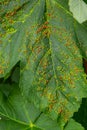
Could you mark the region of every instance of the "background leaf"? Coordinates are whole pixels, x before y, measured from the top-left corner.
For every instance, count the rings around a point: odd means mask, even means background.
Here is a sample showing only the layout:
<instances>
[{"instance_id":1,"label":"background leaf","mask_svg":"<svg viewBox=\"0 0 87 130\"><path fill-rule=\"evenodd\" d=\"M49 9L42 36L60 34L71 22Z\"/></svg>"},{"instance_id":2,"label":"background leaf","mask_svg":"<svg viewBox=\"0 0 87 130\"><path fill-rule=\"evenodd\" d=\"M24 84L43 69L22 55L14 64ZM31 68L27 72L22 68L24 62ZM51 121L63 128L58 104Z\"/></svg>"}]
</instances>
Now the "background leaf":
<instances>
[{"instance_id":1,"label":"background leaf","mask_svg":"<svg viewBox=\"0 0 87 130\"><path fill-rule=\"evenodd\" d=\"M81 25L76 22L75 25L75 29L77 38L79 42L77 44L80 49L81 52L83 57L86 59L87 59L87 38L86 40L87 32L87 22L86 22L82 24Z\"/></svg>"},{"instance_id":2,"label":"background leaf","mask_svg":"<svg viewBox=\"0 0 87 130\"><path fill-rule=\"evenodd\" d=\"M82 23L87 20L87 4L82 0L69 0L69 4L70 10L72 13L74 18L80 23Z\"/></svg>"},{"instance_id":3,"label":"background leaf","mask_svg":"<svg viewBox=\"0 0 87 130\"><path fill-rule=\"evenodd\" d=\"M59 125L58 127L57 121L54 121L45 115L44 113L40 112L40 110L36 109L33 104L24 99L22 95L20 94L20 90L19 90L17 85L13 85L13 90L9 94L8 96L5 92L5 90L1 93L0 91L0 130L13 130L11 129L16 130L60 130ZM4 87L4 83L3 85L0 87ZM12 87L12 85L10 86L9 84L9 87ZM7 93L7 90L6 91Z\"/></svg>"},{"instance_id":4,"label":"background leaf","mask_svg":"<svg viewBox=\"0 0 87 130\"><path fill-rule=\"evenodd\" d=\"M83 130L85 129L81 126L82 125L76 122L75 122L72 118L68 123L64 130L74 130L72 129L77 130Z\"/></svg>"}]
</instances>

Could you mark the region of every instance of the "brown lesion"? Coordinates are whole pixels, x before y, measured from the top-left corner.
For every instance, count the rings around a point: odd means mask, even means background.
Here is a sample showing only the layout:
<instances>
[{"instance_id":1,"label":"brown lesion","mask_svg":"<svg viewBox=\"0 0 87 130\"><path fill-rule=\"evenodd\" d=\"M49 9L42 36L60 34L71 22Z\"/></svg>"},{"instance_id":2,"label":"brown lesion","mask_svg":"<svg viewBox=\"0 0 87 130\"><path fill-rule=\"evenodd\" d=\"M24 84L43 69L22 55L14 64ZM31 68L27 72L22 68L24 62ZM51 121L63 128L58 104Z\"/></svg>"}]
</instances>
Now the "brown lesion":
<instances>
[{"instance_id":1,"label":"brown lesion","mask_svg":"<svg viewBox=\"0 0 87 130\"><path fill-rule=\"evenodd\" d=\"M41 33L42 34L42 38L48 37L49 38L51 31L51 26L50 26L48 21L46 21L41 25L39 25L37 30L36 33L37 34Z\"/></svg>"},{"instance_id":2,"label":"brown lesion","mask_svg":"<svg viewBox=\"0 0 87 130\"><path fill-rule=\"evenodd\" d=\"M39 27L36 33L38 34L39 33L45 29L48 29L49 28L48 23L48 21L46 21L43 25Z\"/></svg>"},{"instance_id":3,"label":"brown lesion","mask_svg":"<svg viewBox=\"0 0 87 130\"><path fill-rule=\"evenodd\" d=\"M13 16L22 9L23 9L25 5L28 5L26 4L30 2L26 2L20 6L15 8L13 11L9 12L6 13L6 17L8 18L12 16Z\"/></svg>"}]
</instances>

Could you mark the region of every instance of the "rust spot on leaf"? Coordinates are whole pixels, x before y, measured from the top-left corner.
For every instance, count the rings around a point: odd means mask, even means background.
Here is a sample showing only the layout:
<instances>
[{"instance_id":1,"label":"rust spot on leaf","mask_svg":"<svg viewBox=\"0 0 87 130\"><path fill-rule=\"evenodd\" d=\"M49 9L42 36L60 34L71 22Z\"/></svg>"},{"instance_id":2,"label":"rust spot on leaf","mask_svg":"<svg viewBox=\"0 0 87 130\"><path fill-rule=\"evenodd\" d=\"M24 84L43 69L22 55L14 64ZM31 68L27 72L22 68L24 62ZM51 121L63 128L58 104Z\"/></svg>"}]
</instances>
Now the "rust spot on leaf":
<instances>
[{"instance_id":1,"label":"rust spot on leaf","mask_svg":"<svg viewBox=\"0 0 87 130\"><path fill-rule=\"evenodd\" d=\"M48 23L50 22L46 21L43 25L39 27L36 33L37 33L37 34L45 29L49 28Z\"/></svg>"}]
</instances>

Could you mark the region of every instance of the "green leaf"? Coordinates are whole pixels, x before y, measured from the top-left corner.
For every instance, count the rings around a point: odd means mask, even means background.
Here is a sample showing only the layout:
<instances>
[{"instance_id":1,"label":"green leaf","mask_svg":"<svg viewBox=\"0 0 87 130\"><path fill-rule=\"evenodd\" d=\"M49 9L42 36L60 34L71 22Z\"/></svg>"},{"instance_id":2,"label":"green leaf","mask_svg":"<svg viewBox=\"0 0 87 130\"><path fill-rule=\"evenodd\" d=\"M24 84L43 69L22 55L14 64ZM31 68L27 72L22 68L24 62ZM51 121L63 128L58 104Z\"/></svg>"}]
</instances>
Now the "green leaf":
<instances>
[{"instance_id":1,"label":"green leaf","mask_svg":"<svg viewBox=\"0 0 87 130\"><path fill-rule=\"evenodd\" d=\"M87 35L87 22L86 22L81 25L77 23L75 23L75 29L78 41L79 41L77 44L80 49L81 52L84 58L87 59L87 37L86 39Z\"/></svg>"},{"instance_id":2,"label":"green leaf","mask_svg":"<svg viewBox=\"0 0 87 130\"><path fill-rule=\"evenodd\" d=\"M59 125L58 127L57 121L55 121L46 116L44 113L40 112L40 110L36 108L35 107L33 104L24 99L24 98L20 93L20 91L17 85L12 85L10 86L9 84L9 87L13 87L13 89L9 95L5 94L0 92L0 130L13 130L11 129L16 130L60 130ZM4 92L6 90L2 91ZM3 86L4 88L4 83Z\"/></svg>"},{"instance_id":3,"label":"green leaf","mask_svg":"<svg viewBox=\"0 0 87 130\"><path fill-rule=\"evenodd\" d=\"M82 0L69 0L70 11L72 12L74 18L80 23L82 23L87 20L87 4Z\"/></svg>"},{"instance_id":4,"label":"green leaf","mask_svg":"<svg viewBox=\"0 0 87 130\"><path fill-rule=\"evenodd\" d=\"M84 72L82 60L82 50L76 45L79 45L78 36L76 36L75 27L75 20L72 15L68 8L68 1L66 0L62 1L58 0L28 0L24 2L23 0L15 1L11 0L11 2L8 0L6 4L5 1L1 3L0 13L1 17L0 29L1 35L0 33L1 38L0 51L0 77L5 77L15 65L20 60L20 81L19 85L24 101L16 95L12 93L10 101L12 107L8 108L7 102L4 107L5 111L0 110L5 116L8 109L9 113L7 118L12 117L9 119L15 119L19 121L26 122L30 126L30 122L33 115L37 109L45 115L40 118L36 124L42 129L48 130L52 128L54 130L58 130L57 126L61 126L61 130L70 117L72 117L74 112L77 111L80 106L81 101L83 97L87 97L87 85L86 76ZM32 103L36 107L32 114L31 118L30 118L31 111L29 111L29 107L32 107ZM26 103L25 100L29 101L31 104ZM0 101L5 104L6 100ZM23 106L24 102L28 107ZM51 122L45 125L46 121ZM55 123L51 123L53 119ZM50 121L47 119L51 117ZM56 119L58 123L56 125ZM48 124L52 124L51 127ZM64 1L66 2L64 6ZM15 102L18 100L18 103ZM14 111L12 108L15 108ZM46 120L44 124L44 120ZM9 110L12 109L12 111ZM78 25L81 26L83 25ZM15 90L18 91L20 90ZM2 95L1 98L2 100Z\"/></svg>"},{"instance_id":5,"label":"green leaf","mask_svg":"<svg viewBox=\"0 0 87 130\"><path fill-rule=\"evenodd\" d=\"M16 67L11 77L12 81L16 83L18 83L20 78L20 68L18 67Z\"/></svg>"},{"instance_id":6,"label":"green leaf","mask_svg":"<svg viewBox=\"0 0 87 130\"><path fill-rule=\"evenodd\" d=\"M72 119L71 118L64 130L74 130L72 129L77 130L86 130L81 126L82 125L78 123Z\"/></svg>"}]
</instances>

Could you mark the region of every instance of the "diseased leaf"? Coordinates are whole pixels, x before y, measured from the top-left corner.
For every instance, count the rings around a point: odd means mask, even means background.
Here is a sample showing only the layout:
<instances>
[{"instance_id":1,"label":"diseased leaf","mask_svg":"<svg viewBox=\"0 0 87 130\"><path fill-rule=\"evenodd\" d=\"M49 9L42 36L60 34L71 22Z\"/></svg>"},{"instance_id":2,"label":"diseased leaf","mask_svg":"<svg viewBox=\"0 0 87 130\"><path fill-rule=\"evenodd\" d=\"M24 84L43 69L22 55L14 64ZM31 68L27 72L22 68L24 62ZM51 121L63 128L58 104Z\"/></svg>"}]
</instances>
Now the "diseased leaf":
<instances>
[{"instance_id":1,"label":"diseased leaf","mask_svg":"<svg viewBox=\"0 0 87 130\"><path fill-rule=\"evenodd\" d=\"M32 48L26 64L25 67L21 64L21 70L22 68L21 75L20 86L25 94L29 99L30 101L34 102L35 105L55 119L58 118L59 123L60 122L66 122L70 116L72 116L74 111L77 111L80 104L81 98L81 97L86 96L86 86L85 81L86 83L82 66L82 57L80 53L80 51L76 44L77 44L76 36L74 30L74 22L72 16L65 11L65 9L61 8L57 2L53 1L47 1L46 6L46 18L47 22L43 22L37 30L36 32L37 34L37 38L39 34L39 39L38 41L34 43L30 42L29 44L29 48ZM32 12L31 19L33 21L32 15L34 15L34 12ZM34 34L34 31L32 29L32 33ZM77 94L79 90L79 94L77 96ZM39 19L43 18L41 16ZM45 25L45 30L44 28ZM34 38L33 36L32 39Z\"/></svg>"},{"instance_id":2,"label":"diseased leaf","mask_svg":"<svg viewBox=\"0 0 87 130\"><path fill-rule=\"evenodd\" d=\"M4 77L9 74L12 68L20 61L20 76L18 88L14 88L14 93L12 92L10 96L7 96L8 100L6 101L3 96L3 92L1 90L1 106L0 110L1 114L11 121L13 124L17 122L17 130L20 126L20 120L24 125L24 129L29 129L32 125L31 121L35 126L32 127L40 128L46 130L58 130L62 129L66 122L72 117L74 112L77 111L80 106L81 101L83 97L87 97L86 76L84 73L82 57L83 57L82 51L85 50L80 48L80 44L79 39L80 35L75 28L79 26L78 25L69 10L68 5L68 1L66 0L62 1L58 0L28 0L24 1L22 0L16 1L12 0L5 3L5 0L1 4L0 13L1 17L0 30L0 73L0 77ZM3 124L5 123L5 119L1 122L2 130L3 130ZM44 113L37 119L37 117L41 112ZM12 127L8 125L10 121L7 121L7 127ZM21 91L17 93L19 86ZM12 81L16 81L18 83L17 78ZM83 25L79 24L80 28ZM66 3L64 6L64 1ZM21 92L22 98L20 95ZM34 120L37 120L35 123ZM85 31L83 27L83 31ZM9 130L12 128L8 128Z\"/></svg>"}]
</instances>

